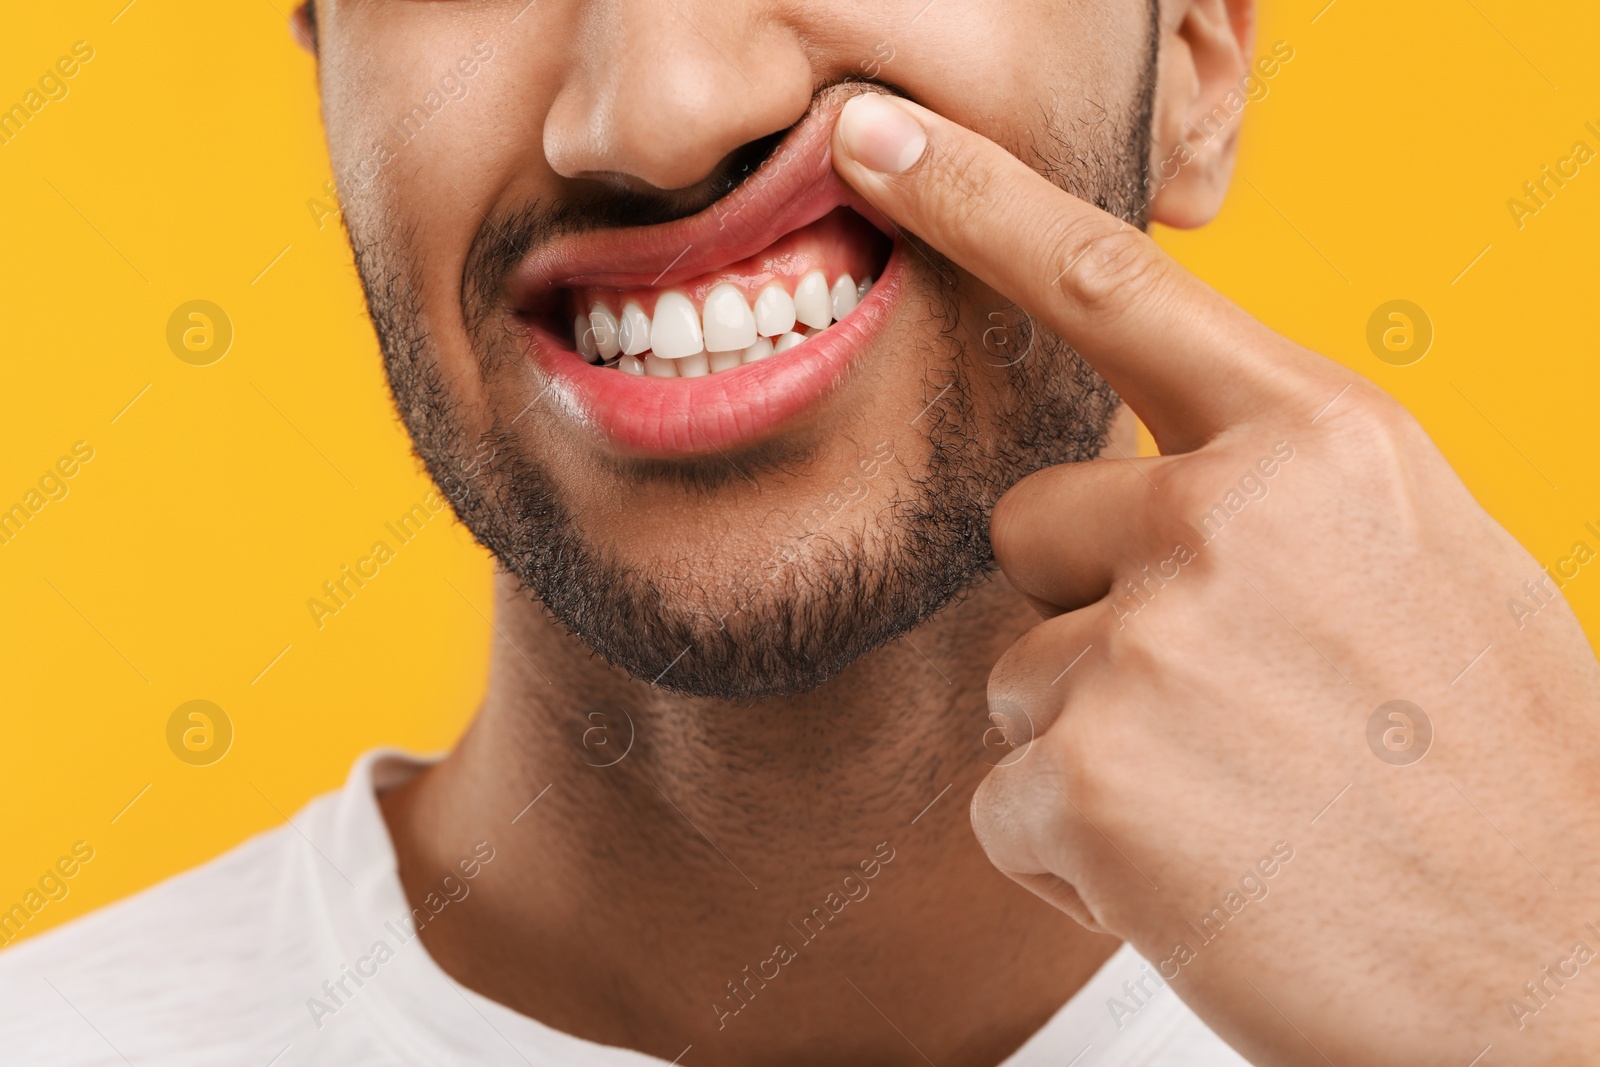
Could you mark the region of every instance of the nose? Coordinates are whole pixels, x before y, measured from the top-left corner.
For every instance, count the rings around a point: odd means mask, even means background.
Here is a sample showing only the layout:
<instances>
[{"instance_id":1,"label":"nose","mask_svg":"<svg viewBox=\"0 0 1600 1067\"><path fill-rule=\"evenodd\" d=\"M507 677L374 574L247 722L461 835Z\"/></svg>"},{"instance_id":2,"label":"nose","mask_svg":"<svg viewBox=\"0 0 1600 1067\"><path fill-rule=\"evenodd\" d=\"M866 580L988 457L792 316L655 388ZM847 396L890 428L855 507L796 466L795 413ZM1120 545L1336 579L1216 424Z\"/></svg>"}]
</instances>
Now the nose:
<instances>
[{"instance_id":1,"label":"nose","mask_svg":"<svg viewBox=\"0 0 1600 1067\"><path fill-rule=\"evenodd\" d=\"M662 190L682 189L708 178L735 149L793 125L805 114L813 94L813 69L797 33L750 0L616 0L612 3L585 4L570 68L547 115L543 145L549 166L564 177L601 179Z\"/></svg>"}]
</instances>

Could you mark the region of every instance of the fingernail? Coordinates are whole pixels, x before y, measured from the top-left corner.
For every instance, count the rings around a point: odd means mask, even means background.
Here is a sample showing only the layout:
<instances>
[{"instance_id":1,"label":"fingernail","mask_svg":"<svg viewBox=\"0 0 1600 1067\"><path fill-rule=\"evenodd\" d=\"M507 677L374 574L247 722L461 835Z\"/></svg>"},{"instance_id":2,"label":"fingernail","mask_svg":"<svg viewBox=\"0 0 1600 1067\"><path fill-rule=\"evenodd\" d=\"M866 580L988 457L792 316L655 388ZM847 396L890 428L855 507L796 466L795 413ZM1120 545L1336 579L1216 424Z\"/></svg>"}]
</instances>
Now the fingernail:
<instances>
[{"instance_id":1,"label":"fingernail","mask_svg":"<svg viewBox=\"0 0 1600 1067\"><path fill-rule=\"evenodd\" d=\"M844 145L853 158L867 168L881 173L898 174L907 170L921 158L927 145L927 134L921 124L904 109L882 94L872 93L856 96L847 102L838 121L838 128Z\"/></svg>"}]
</instances>

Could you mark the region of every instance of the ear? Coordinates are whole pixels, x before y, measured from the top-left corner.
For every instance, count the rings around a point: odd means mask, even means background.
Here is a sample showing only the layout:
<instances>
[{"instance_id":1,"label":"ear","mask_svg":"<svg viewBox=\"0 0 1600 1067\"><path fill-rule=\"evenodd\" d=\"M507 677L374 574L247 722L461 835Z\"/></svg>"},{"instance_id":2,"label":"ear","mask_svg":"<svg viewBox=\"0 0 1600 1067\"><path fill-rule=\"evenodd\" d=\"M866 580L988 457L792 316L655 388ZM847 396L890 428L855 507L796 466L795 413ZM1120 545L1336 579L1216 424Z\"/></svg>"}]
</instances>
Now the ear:
<instances>
[{"instance_id":1,"label":"ear","mask_svg":"<svg viewBox=\"0 0 1600 1067\"><path fill-rule=\"evenodd\" d=\"M314 56L317 54L317 30L314 0L307 0L295 8L290 17L291 30L298 44Z\"/></svg>"},{"instance_id":2,"label":"ear","mask_svg":"<svg viewBox=\"0 0 1600 1067\"><path fill-rule=\"evenodd\" d=\"M1164 0L1156 96L1152 120L1151 219L1173 227L1192 228L1208 222L1218 212L1232 176L1241 121L1247 102L1261 97L1264 84L1250 66L1255 26L1255 0Z\"/></svg>"}]
</instances>

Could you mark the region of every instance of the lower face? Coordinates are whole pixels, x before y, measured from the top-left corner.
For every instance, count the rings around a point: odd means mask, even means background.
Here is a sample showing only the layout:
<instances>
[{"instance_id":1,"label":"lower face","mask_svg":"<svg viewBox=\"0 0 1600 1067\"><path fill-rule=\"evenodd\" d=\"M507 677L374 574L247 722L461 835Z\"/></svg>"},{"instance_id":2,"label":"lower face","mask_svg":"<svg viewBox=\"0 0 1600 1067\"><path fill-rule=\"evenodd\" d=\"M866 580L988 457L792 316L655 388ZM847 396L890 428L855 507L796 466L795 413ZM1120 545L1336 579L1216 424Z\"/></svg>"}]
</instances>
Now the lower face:
<instances>
[{"instance_id":1,"label":"lower face","mask_svg":"<svg viewBox=\"0 0 1600 1067\"><path fill-rule=\"evenodd\" d=\"M1150 10L1142 3L820 3L796 10L769 0L671 4L322 2L320 11L323 106L347 224L399 410L426 465L467 526L567 629L632 676L684 693L753 699L809 690L945 606L989 571L988 512L1005 489L1033 469L1097 455L1118 401L1069 347L995 293L874 213L833 176L826 153L833 114L856 91L897 91L1001 142L1070 191L1143 226L1151 54Z\"/></svg>"}]
</instances>

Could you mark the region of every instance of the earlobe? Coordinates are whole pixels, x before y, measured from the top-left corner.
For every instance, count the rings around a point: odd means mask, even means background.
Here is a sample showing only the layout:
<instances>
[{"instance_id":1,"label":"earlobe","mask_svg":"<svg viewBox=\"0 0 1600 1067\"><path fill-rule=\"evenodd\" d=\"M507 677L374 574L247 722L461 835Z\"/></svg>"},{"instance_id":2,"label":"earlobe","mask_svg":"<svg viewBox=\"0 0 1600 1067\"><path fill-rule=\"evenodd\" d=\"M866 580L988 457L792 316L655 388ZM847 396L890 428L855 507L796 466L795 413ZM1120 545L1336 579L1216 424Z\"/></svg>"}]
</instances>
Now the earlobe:
<instances>
[{"instance_id":1,"label":"earlobe","mask_svg":"<svg viewBox=\"0 0 1600 1067\"><path fill-rule=\"evenodd\" d=\"M314 56L317 54L317 30L314 0L307 0L297 7L290 16L291 31L299 45Z\"/></svg>"},{"instance_id":2,"label":"earlobe","mask_svg":"<svg viewBox=\"0 0 1600 1067\"><path fill-rule=\"evenodd\" d=\"M1186 229L1207 223L1220 208L1232 176L1241 121L1249 101L1261 98L1259 79L1254 79L1248 59L1254 42L1254 0L1182 0L1168 6L1163 18L1155 105L1152 120L1150 175L1151 220Z\"/></svg>"}]
</instances>

